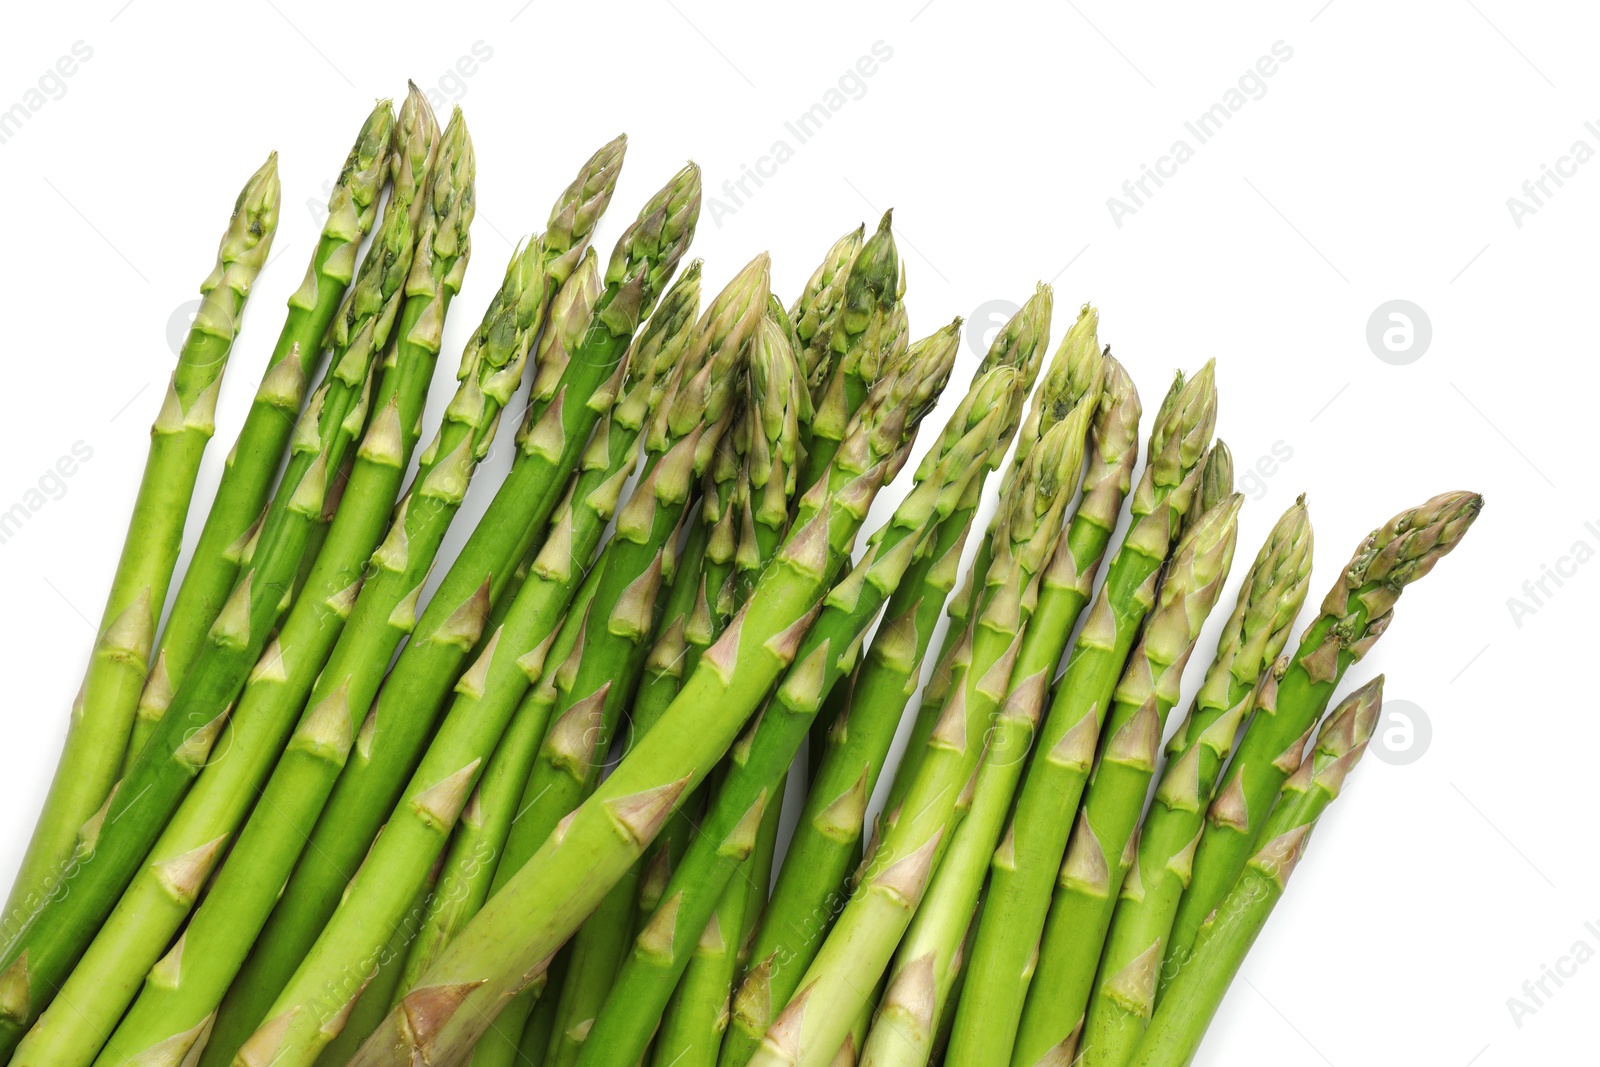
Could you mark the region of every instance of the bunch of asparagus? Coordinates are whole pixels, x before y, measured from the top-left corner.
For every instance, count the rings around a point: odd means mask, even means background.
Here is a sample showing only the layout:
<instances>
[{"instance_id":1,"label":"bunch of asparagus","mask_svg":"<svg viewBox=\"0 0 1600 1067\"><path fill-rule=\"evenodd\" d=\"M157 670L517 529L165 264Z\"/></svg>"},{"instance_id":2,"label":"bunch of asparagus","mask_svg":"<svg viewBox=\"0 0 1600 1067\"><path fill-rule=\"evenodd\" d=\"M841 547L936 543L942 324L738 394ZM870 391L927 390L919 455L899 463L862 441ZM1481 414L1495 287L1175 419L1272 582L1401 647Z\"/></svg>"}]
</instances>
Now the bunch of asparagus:
<instances>
[{"instance_id":1,"label":"bunch of asparagus","mask_svg":"<svg viewBox=\"0 0 1600 1067\"><path fill-rule=\"evenodd\" d=\"M915 1067L936 1060L965 1067L1187 1064L1325 810L1371 739L1381 710L1381 676L1330 705L1344 675L1387 630L1398 595L1459 543L1483 502L1452 492L1401 513L1364 539L1288 655L1311 577L1312 532L1304 497L1280 517L1246 571L1187 716L1161 751L1184 672L1231 576L1241 507L1228 447L1213 438L1218 402L1213 366L1176 378L1154 414L1139 479L1140 396L1085 305L1049 357L1054 295L1042 285L1001 330L919 455L916 441L958 362L960 319L913 341L891 217L838 239L790 306L774 295L765 252L704 300L700 262L682 263L699 218L700 172L690 163L643 205L602 268L590 241L613 196L627 145L620 137L593 153L507 264L407 487L448 313L470 260L476 162L460 111L442 128L415 86L397 111L385 100L367 117L333 187L328 218L165 619L161 620L228 356L279 218L275 156L240 193L152 434L149 460L60 766L9 901L0 942L0 1051L24 1067L535 1065L539 1067ZM436 586L429 572L525 378L511 469ZM881 526L862 536L872 503L916 456L906 491ZM787 788L806 795L781 858L779 817ZM1002 471L988 526L972 539L991 474Z\"/></svg>"}]
</instances>

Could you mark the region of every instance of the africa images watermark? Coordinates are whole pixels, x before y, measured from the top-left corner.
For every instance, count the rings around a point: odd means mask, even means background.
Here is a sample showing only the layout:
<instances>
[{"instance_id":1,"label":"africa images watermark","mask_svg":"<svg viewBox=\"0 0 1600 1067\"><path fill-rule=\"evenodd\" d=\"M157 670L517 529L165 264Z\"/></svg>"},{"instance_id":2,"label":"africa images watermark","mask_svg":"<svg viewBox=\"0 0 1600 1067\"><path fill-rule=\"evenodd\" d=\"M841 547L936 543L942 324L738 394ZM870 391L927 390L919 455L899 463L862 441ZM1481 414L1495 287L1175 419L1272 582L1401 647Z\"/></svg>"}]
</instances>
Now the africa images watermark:
<instances>
[{"instance_id":1,"label":"africa images watermark","mask_svg":"<svg viewBox=\"0 0 1600 1067\"><path fill-rule=\"evenodd\" d=\"M36 78L35 85L25 90L17 102L0 111L0 144L8 143L20 132L21 128L49 103L63 98L68 92L67 80L75 75L83 64L94 57L94 49L82 39L72 43L67 54L62 55Z\"/></svg>"},{"instance_id":2,"label":"africa images watermark","mask_svg":"<svg viewBox=\"0 0 1600 1067\"><path fill-rule=\"evenodd\" d=\"M1121 195L1108 197L1106 203L1111 220L1118 229L1122 228L1126 217L1137 213L1168 180L1177 175L1180 167L1195 157L1198 146L1203 145L1219 134L1228 122L1250 102L1259 100L1267 94L1269 81L1294 55L1293 47L1280 39L1270 46L1269 54L1260 56L1221 96L1220 100L1212 104L1193 119L1184 123L1184 129L1194 142L1182 137L1175 140L1164 155L1157 157L1153 165L1141 163L1139 177L1123 181Z\"/></svg>"},{"instance_id":3,"label":"africa images watermark","mask_svg":"<svg viewBox=\"0 0 1600 1067\"><path fill-rule=\"evenodd\" d=\"M710 195L705 197L704 208L720 229L725 218L734 215L766 181L776 176L780 167L795 157L797 146L803 145L817 135L833 117L851 102L861 100L868 92L867 79L872 78L894 56L894 49L882 39L871 44L868 54L863 54L840 74L834 86L827 89L818 101L783 126L793 143L786 137L775 138L766 153L758 157L753 165L741 163L739 177L724 181L721 188L722 196Z\"/></svg>"},{"instance_id":4,"label":"africa images watermark","mask_svg":"<svg viewBox=\"0 0 1600 1067\"><path fill-rule=\"evenodd\" d=\"M1585 535L1574 541L1567 552L1557 557L1553 564L1541 562L1539 575L1522 582L1520 597L1514 595L1506 599L1507 609L1516 628L1521 629L1527 617L1537 614L1566 583L1577 576L1579 569L1600 555L1600 523L1592 521L1584 523Z\"/></svg>"},{"instance_id":5,"label":"africa images watermark","mask_svg":"<svg viewBox=\"0 0 1600 1067\"><path fill-rule=\"evenodd\" d=\"M1577 977L1581 968L1596 958L1597 951L1590 939L1600 944L1600 923L1592 921L1584 924L1585 937L1581 937L1572 944L1567 953L1557 957L1553 965L1541 963L1539 976L1523 982L1520 995L1506 998L1506 1006L1517 1029L1523 1028L1526 1018L1536 1014L1564 987L1567 981Z\"/></svg>"},{"instance_id":6,"label":"africa images watermark","mask_svg":"<svg viewBox=\"0 0 1600 1067\"><path fill-rule=\"evenodd\" d=\"M1579 168L1596 157L1597 149L1587 140L1578 137L1570 146L1566 153L1556 158L1554 165L1541 163L1539 176L1523 181L1520 191L1522 196L1507 197L1506 204L1512 222L1517 229L1524 227L1526 218L1536 214L1565 186L1565 179L1575 178ZM1600 125L1592 120L1584 123L1584 130L1600 143Z\"/></svg>"},{"instance_id":7,"label":"africa images watermark","mask_svg":"<svg viewBox=\"0 0 1600 1067\"><path fill-rule=\"evenodd\" d=\"M82 439L71 445L68 453L61 456L43 472L18 500L0 512L0 545L9 543L34 516L51 502L62 499L69 492L68 480L75 476L83 464L94 457L94 449Z\"/></svg>"}]
</instances>

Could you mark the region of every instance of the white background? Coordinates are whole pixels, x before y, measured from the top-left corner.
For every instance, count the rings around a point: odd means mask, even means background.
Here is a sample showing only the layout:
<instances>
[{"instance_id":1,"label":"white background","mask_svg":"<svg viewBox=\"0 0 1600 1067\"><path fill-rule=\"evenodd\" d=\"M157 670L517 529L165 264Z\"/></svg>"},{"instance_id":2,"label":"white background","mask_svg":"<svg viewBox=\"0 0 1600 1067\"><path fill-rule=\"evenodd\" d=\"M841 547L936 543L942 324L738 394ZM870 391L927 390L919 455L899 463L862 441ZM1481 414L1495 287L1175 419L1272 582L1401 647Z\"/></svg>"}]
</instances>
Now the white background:
<instances>
[{"instance_id":1,"label":"white background","mask_svg":"<svg viewBox=\"0 0 1600 1067\"><path fill-rule=\"evenodd\" d=\"M285 203L271 261L249 306L190 526L192 536L322 221L314 208L374 97L402 95L408 78L465 108L480 162L474 261L447 332L440 391L517 238L537 226L581 159L621 129L631 136L626 169L596 243L604 254L640 202L689 156L705 167L707 200L693 254L705 257L709 293L759 250L772 251L774 289L788 302L836 235L894 206L914 335L1052 282L1058 338L1080 301L1095 301L1106 339L1154 408L1173 369L1218 359L1220 426L1242 473L1276 449L1292 457L1245 485L1241 562L1297 493L1308 492L1319 545L1313 604L1367 529L1438 490L1477 488L1490 504L1465 545L1400 602L1394 627L1350 681L1387 671L1389 699L1413 702L1431 721L1432 746L1407 766L1367 759L1332 812L1214 1027L1201 1061L1211 1064L1502 1064L1591 1061L1600 961L1586 963L1518 1026L1506 1001L1582 942L1600 952L1600 864L1593 842L1592 600L1600 565L1580 565L1536 605L1522 589L1580 543L1600 549L1600 513L1592 494L1593 307L1600 162L1581 168L1517 226L1506 201L1581 140L1600 150L1592 11L1481 0L1389 5L1353 0L1216 6L927 2L811 3L782 14L730 2L333 5L281 0L226 5L107 1L14 9L0 41L0 110L15 103L80 40L93 54L0 150L6 345L0 511L19 501L78 440L94 455L0 552L0 667L5 671L7 741L0 755L0 868L14 868L53 767L144 461L145 437L173 361L168 323L206 274L233 195L270 148L280 150ZM1416 302L1432 321L1431 347L1405 367L1379 361L1365 339L1373 309L1395 298ZM1222 99L1277 41L1293 55L1202 145L1183 126ZM1195 155L1118 227L1106 202L1182 137ZM784 125L824 98L875 44L892 52L804 145ZM739 202L720 188L782 139L794 155ZM452 547L490 494L477 486ZM476 48L481 57L469 77L452 72ZM1512 596L1536 610L1514 618Z\"/></svg>"}]
</instances>

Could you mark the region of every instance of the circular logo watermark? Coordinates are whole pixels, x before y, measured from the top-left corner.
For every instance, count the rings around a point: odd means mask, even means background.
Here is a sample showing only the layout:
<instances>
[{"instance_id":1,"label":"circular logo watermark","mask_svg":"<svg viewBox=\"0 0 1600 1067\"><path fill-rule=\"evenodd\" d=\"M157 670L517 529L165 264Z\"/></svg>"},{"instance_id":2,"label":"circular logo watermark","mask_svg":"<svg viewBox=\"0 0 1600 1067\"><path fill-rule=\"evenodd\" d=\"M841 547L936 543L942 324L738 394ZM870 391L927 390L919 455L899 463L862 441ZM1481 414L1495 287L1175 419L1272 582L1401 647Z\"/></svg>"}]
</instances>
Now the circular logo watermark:
<instances>
[{"instance_id":1,"label":"circular logo watermark","mask_svg":"<svg viewBox=\"0 0 1600 1067\"><path fill-rule=\"evenodd\" d=\"M1431 344L1432 334L1431 319L1420 306L1410 301L1397 299L1384 302L1371 313L1366 328L1366 337L1370 348L1379 359L1391 365L1402 366L1415 362L1423 356Z\"/></svg>"},{"instance_id":2,"label":"circular logo watermark","mask_svg":"<svg viewBox=\"0 0 1600 1067\"><path fill-rule=\"evenodd\" d=\"M1432 731L1430 719L1420 706L1412 702L1403 700L1385 700L1378 724L1369 746L1373 756L1386 763L1397 767L1417 762L1431 745Z\"/></svg>"},{"instance_id":3,"label":"circular logo watermark","mask_svg":"<svg viewBox=\"0 0 1600 1067\"><path fill-rule=\"evenodd\" d=\"M1005 299L991 299L977 306L966 319L966 338L969 347L980 359L986 355L996 334L1020 309L1020 305Z\"/></svg>"}]
</instances>

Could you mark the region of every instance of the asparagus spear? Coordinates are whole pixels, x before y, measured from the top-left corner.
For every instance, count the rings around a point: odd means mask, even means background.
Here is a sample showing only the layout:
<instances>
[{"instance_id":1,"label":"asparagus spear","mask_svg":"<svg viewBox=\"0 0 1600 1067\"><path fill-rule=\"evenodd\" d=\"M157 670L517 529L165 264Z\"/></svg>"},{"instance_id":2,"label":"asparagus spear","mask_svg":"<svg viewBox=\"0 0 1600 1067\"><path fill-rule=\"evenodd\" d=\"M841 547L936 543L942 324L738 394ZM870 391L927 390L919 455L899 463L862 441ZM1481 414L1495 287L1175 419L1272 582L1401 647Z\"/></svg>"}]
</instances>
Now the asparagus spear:
<instances>
[{"instance_id":1,"label":"asparagus spear","mask_svg":"<svg viewBox=\"0 0 1600 1067\"><path fill-rule=\"evenodd\" d=\"M896 1025L874 1027L862 1055L877 1066L926 1063L938 1032L950 1021L954 987L962 968L963 947L975 929L979 896L1022 772L1055 669L1076 621L1089 600L1094 578L1111 536L1136 447L1137 414L1126 410L1133 389L1119 365L1109 363L1105 412L1112 428L1109 441L1102 436L1099 447L1129 458L1106 469L1118 473L1114 482L1096 473L1074 517L1053 548L1051 564L1041 576L1037 602L1012 667L1008 695L992 722L968 807L900 945L892 971L885 1010L894 1009ZM1192 579L1165 585L1162 611L1168 619L1184 614L1186 592L1198 600L1221 585L1216 575L1196 591ZM1196 548L1193 544L1174 561L1174 569L1191 579ZM1225 530L1221 552L1231 552L1231 534ZM1197 629L1205 615L1198 611L1192 625Z\"/></svg>"},{"instance_id":2,"label":"asparagus spear","mask_svg":"<svg viewBox=\"0 0 1600 1067\"><path fill-rule=\"evenodd\" d=\"M704 657L660 723L463 930L351 1062L410 1064L415 1053L438 1063L459 1059L491 1022L508 995L536 980L546 960L625 872L656 833L674 803L704 777L793 655L829 584L848 553L869 505L940 389L947 367L928 367L905 359L875 386L828 473L803 499L795 528L761 577L745 608Z\"/></svg>"},{"instance_id":3,"label":"asparagus spear","mask_svg":"<svg viewBox=\"0 0 1600 1067\"><path fill-rule=\"evenodd\" d=\"M408 989L487 897L555 698L549 672L539 672L540 689L549 688L548 700L522 700L531 680L525 668L530 652L560 632L575 644L578 627L560 628L560 617L581 618L600 574L590 565L637 458L639 434L656 413L672 370L688 342L697 318L701 264L696 260L674 283L626 356L627 376L620 399L595 437L556 517L547 546L531 564L529 580L491 632L499 635L483 681L485 702L502 699L520 703L465 812L441 874L440 889L408 958L401 991ZM572 650L558 641L540 659L554 665L565 663Z\"/></svg>"},{"instance_id":4,"label":"asparagus spear","mask_svg":"<svg viewBox=\"0 0 1600 1067\"><path fill-rule=\"evenodd\" d=\"M1242 495L1234 494L1208 509L1186 529L1160 581L1159 597L1114 694L1104 728L1105 740L1088 785L1075 785L1083 798L1050 906L1013 1051L1013 1063L1037 1063L1080 1031L1114 902L1138 846L1135 837L1168 715L1178 699L1182 672L1231 567ZM1209 475L1202 482L1202 499L1216 484Z\"/></svg>"},{"instance_id":5,"label":"asparagus spear","mask_svg":"<svg viewBox=\"0 0 1600 1067\"><path fill-rule=\"evenodd\" d=\"M1005 692L1007 679L1035 600L1035 580L1046 563L1081 475L1088 427L1100 400L1101 382L1100 374L1068 417L1053 425L1030 453L1003 506L1007 509L993 563L986 578L987 602L963 639L953 693L902 807L887 826L869 867L860 875L850 899L798 984L798 991L771 1023L750 1063L824 1063L835 1055L871 991L884 973L941 853L945 833L977 764L991 715Z\"/></svg>"},{"instance_id":6,"label":"asparagus spear","mask_svg":"<svg viewBox=\"0 0 1600 1067\"><path fill-rule=\"evenodd\" d=\"M1199 493L1203 459L1215 420L1216 400L1211 364L1186 383L1180 374L1158 412L1149 447L1149 460L1132 497L1132 526L1111 562L1038 736L1035 757L1026 768L1010 827L994 857L984 912L967 966L968 972L947 1056L953 1064L1008 1063L1026 985L1028 959L1047 915L1051 880L1059 865L1084 778L1093 757L1101 722L1126 660L1154 600L1158 573Z\"/></svg>"},{"instance_id":7,"label":"asparagus spear","mask_svg":"<svg viewBox=\"0 0 1600 1067\"><path fill-rule=\"evenodd\" d=\"M184 341L160 412L152 427L150 451L86 676L73 708L67 741L7 905L5 929L12 937L71 880L80 831L107 799L118 775L161 612L181 544L182 533L204 449L214 431L214 412L223 374L254 279L265 262L277 225L280 195L275 152L241 190L219 248L215 268L201 285L202 303ZM13 1004L0 1007L9 1016Z\"/></svg>"},{"instance_id":8,"label":"asparagus spear","mask_svg":"<svg viewBox=\"0 0 1600 1067\"><path fill-rule=\"evenodd\" d=\"M1223 778L1194 854L1193 877L1178 907L1162 973L1170 975L1180 971L1203 921L1221 902L1261 839L1263 821L1275 795L1293 768L1284 754L1312 729L1344 672L1380 638L1391 622L1393 605L1408 584L1423 576L1460 541L1482 508L1481 496L1452 491L1402 512L1367 537L1360 545L1302 637L1286 669L1277 671L1258 697L1254 716Z\"/></svg>"},{"instance_id":9,"label":"asparagus spear","mask_svg":"<svg viewBox=\"0 0 1600 1067\"><path fill-rule=\"evenodd\" d=\"M392 809L426 743L452 683L462 670L476 637L465 639L454 623L471 619L474 630L481 626L497 591L525 551L528 530L541 527L557 502L568 472L579 463L593 428L616 396L616 372L640 318L650 310L689 241L698 209L698 171L690 164L655 196L619 241L607 274L606 287L590 312L588 325L546 352L534 383L534 397L511 471L423 613L366 720L356 746L269 921L223 1005L201 1063L206 1067L227 1061L256 1028L334 910L341 891L376 834L384 814Z\"/></svg>"},{"instance_id":10,"label":"asparagus spear","mask_svg":"<svg viewBox=\"0 0 1600 1067\"><path fill-rule=\"evenodd\" d=\"M648 630L668 539L676 535L698 460L704 462L733 416L738 363L749 328L764 306L767 262L763 254L710 306L693 341L673 370L662 405L647 435L648 458L640 486L617 514L617 532L605 556L604 570L585 616L595 623L573 649L581 658L570 678L563 670L554 677L564 696L542 751L562 758L558 767L578 787L599 768L586 766L609 724L602 718L609 685L624 691L631 648ZM438 854L480 772L516 708L514 700L491 704L475 698L473 679L452 706L399 803L325 929L240 1057L302 1064L340 1027L352 990L340 977L369 975L373 957L398 921L419 877ZM581 689L591 669L604 676L592 692L569 702L573 688ZM558 779L538 800L541 804L567 786ZM542 815L536 806L519 817L530 822Z\"/></svg>"},{"instance_id":11,"label":"asparagus spear","mask_svg":"<svg viewBox=\"0 0 1600 1067\"><path fill-rule=\"evenodd\" d=\"M901 299L904 290L900 259L891 231L892 212L885 212L875 233L867 238L849 264L837 297L838 303L827 319L824 355L814 351L801 358L809 377L821 379L813 394L815 412L805 444L805 465L798 482L803 492L825 474L855 414L864 401L874 381L904 346L905 317ZM837 243L829 254L843 259L844 250ZM821 300L813 300L811 307L820 310Z\"/></svg>"},{"instance_id":12,"label":"asparagus spear","mask_svg":"<svg viewBox=\"0 0 1600 1067\"><path fill-rule=\"evenodd\" d=\"M373 399L379 323L361 322L359 338L338 350L334 374L346 374L338 393L327 383L319 407L322 433L314 439L318 421L309 417L297 433L296 450L316 453L297 483L283 487L294 502L282 508L275 502L245 576L211 634L210 645L175 696L173 706L188 718L164 717L128 779L128 787L146 798L121 819L114 803L96 857L117 858L91 880L87 903L103 888L117 892L135 878L61 991L63 1008L45 1013L18 1051L18 1062L89 1062L176 931L285 738L294 706L253 702L233 718L226 703L246 680L252 657L265 660L261 672L278 674L278 652L262 648L297 577L312 527L324 521L336 495L346 516L330 556L351 546L358 555L334 582L317 581L324 596L307 612L340 615L328 602L356 580L358 567L390 510L414 435L402 434L396 423L420 416L436 358L437 337L401 326L405 340L395 349L395 365ZM408 212L403 201L385 235L390 241L351 295L351 315L370 313L392 321L406 288L418 288L414 277L401 283L413 261ZM207 747L229 720L220 751L241 750L238 759L220 760L194 802L184 795L189 781L204 764L206 752L187 753L184 727L206 731ZM371 408L378 410L345 488L328 490L325 472L340 468ZM178 817L145 854L160 825L176 806ZM438 228L431 213L424 221L425 236ZM124 877L114 888L105 884L114 873ZM423 122L430 145L436 126ZM465 145L463 128L451 142Z\"/></svg>"},{"instance_id":13,"label":"asparagus spear","mask_svg":"<svg viewBox=\"0 0 1600 1067\"><path fill-rule=\"evenodd\" d=\"M1296 750L1297 767L1286 781L1262 827L1263 843L1250 859L1214 914L1204 924L1185 967L1169 985L1131 1061L1141 1067L1181 1067L1191 1061L1232 980L1283 893L1319 816L1340 793L1345 777L1364 754L1380 711L1382 675L1348 697L1324 722L1312 752L1302 760ZM1113 992L1131 1011L1146 1010L1153 993L1160 960L1152 950L1141 967L1125 972Z\"/></svg>"},{"instance_id":14,"label":"asparagus spear","mask_svg":"<svg viewBox=\"0 0 1600 1067\"><path fill-rule=\"evenodd\" d=\"M414 200L417 175L390 154L396 119L389 101L383 100L368 117L328 198L328 216L302 285L289 299L289 312L244 425L224 467L221 480L156 648L156 655L140 696L123 766L125 771L144 744L202 645L207 630L229 594L239 571L242 546L267 502L312 377L325 354L324 339L355 273L357 249L377 217L377 200L392 167L413 189L392 194L407 202Z\"/></svg>"},{"instance_id":15,"label":"asparagus spear","mask_svg":"<svg viewBox=\"0 0 1600 1067\"><path fill-rule=\"evenodd\" d=\"M340 494L338 479L354 438L365 424L376 360L403 297L399 290L413 259L409 218L401 211L387 225L381 252L363 273L335 330L337 361L301 423L292 448L314 458L290 467L291 480L282 483L241 581L209 633L206 647L161 723L86 838L84 856L70 881L73 889L12 942L9 958L19 993L31 992L36 1010L77 957L134 873L206 758L227 718L231 701L260 654L296 580L311 530L323 521ZM422 307L409 308L400 328L414 354L406 375L428 381L438 334L413 329ZM198 879L216 856L220 841L187 856L184 879ZM436 207L447 210L449 226L470 217L470 197L446 197ZM194 889L179 887L161 890L168 901L187 909ZM403 468L404 458L389 455L402 443L393 435L379 460ZM19 995L10 1018L18 1025L27 1018ZM431 215L424 233L437 229ZM465 216L453 209L466 200ZM71 1027L63 1018L54 1028ZM417 296L412 305L431 302Z\"/></svg>"},{"instance_id":16,"label":"asparagus spear","mask_svg":"<svg viewBox=\"0 0 1600 1067\"><path fill-rule=\"evenodd\" d=\"M218 1004L272 908L277 889L288 876L360 725L356 709L365 706L377 681L361 674L359 658L349 653L383 641L384 632L406 615L410 598L405 570L438 542L435 532L412 521L427 515L447 524L459 505L476 458L488 448L502 406L520 374L544 298L541 246L535 241L518 251L483 324L467 345L462 362L469 375L447 409L438 439L425 455L412 491L396 511L397 517L350 612L350 621L317 681L309 705L228 861L223 865L160 978L151 981L100 1057L105 1067L125 1062L205 1023ZM394 546L407 545L413 559L402 563ZM364 481L359 467L352 484Z\"/></svg>"},{"instance_id":17,"label":"asparagus spear","mask_svg":"<svg viewBox=\"0 0 1600 1067\"><path fill-rule=\"evenodd\" d=\"M1253 693L1284 647L1307 592L1312 560L1312 532L1303 497L1287 510L1270 533L1245 578L1234 609L1218 641L1216 653L1185 722L1168 746L1166 766L1139 835L1137 860L1129 870L1114 910L1097 981L1086 1012L1083 1042L1085 1067L1125 1067L1149 1018L1153 1000L1132 1004L1124 992L1133 988L1126 981L1146 966L1141 957L1153 950L1159 957L1189 875L1192 851L1203 824L1204 811L1240 724L1248 714Z\"/></svg>"},{"instance_id":18,"label":"asparagus spear","mask_svg":"<svg viewBox=\"0 0 1600 1067\"><path fill-rule=\"evenodd\" d=\"M836 687L831 695L850 694L827 733L827 746L750 952L753 962L732 1005L733 1020L720 1057L729 1066L747 1061L775 1012L792 995L848 892L846 878L860 856L860 841L867 802L885 762L899 720L920 675L920 664L957 573L961 550L981 493L983 477L970 482L967 495L936 529L885 606L885 618L851 684ZM986 357L988 363L1016 361L1032 383L1048 337L1052 298L1048 287L1042 287L997 335ZM1095 382L1100 359L1091 321L1085 344L1081 320L1060 348L1040 390L1069 412ZM989 461L996 465L1015 431L1005 428ZM1036 419L1023 431L1030 439L1041 429ZM1032 440L1017 445L1025 457Z\"/></svg>"},{"instance_id":19,"label":"asparagus spear","mask_svg":"<svg viewBox=\"0 0 1600 1067\"><path fill-rule=\"evenodd\" d=\"M1021 369L1007 363L982 372L917 473L915 488L875 537L863 560L828 594L818 620L801 643L793 665L768 707L733 753L733 761L683 862L671 873L661 902L639 935L595 1024L595 1043L586 1045L580 1062L588 1067L604 1064L632 1064L638 1060L726 887L753 849L764 812L826 692L852 666L863 635L904 572L922 538L959 502L968 480L983 470L1004 422L1010 397L1028 384ZM911 348L908 359L921 364L952 364L959 341L959 320Z\"/></svg>"},{"instance_id":20,"label":"asparagus spear","mask_svg":"<svg viewBox=\"0 0 1600 1067\"><path fill-rule=\"evenodd\" d=\"M864 224L835 241L800 293L787 314L794 326L799 344L797 351L809 390L816 392L832 367L829 348L830 332L834 314L839 306L850 268L861 248L865 234Z\"/></svg>"},{"instance_id":21,"label":"asparagus spear","mask_svg":"<svg viewBox=\"0 0 1600 1067\"><path fill-rule=\"evenodd\" d=\"M693 475L704 474L728 428L739 418L745 348L760 325L767 303L769 259L759 255L714 299L698 323L647 440L648 460L639 486L618 515L617 533L603 553L606 574L588 618L567 623L580 628L571 668L554 676L556 702L543 710L552 723L537 754L494 884L503 884L596 784L608 742L643 664L655 618L655 602L688 510ZM607 983L607 963L575 947L568 965L567 983ZM578 1022L557 1010L552 1062L563 1062L562 1043ZM525 996L507 1010L510 1021L501 1033L513 1034L533 1003ZM567 995L568 1011L585 1011L594 993ZM611 916L630 911L623 901L614 901Z\"/></svg>"},{"instance_id":22,"label":"asparagus spear","mask_svg":"<svg viewBox=\"0 0 1600 1067\"><path fill-rule=\"evenodd\" d=\"M982 583L993 560L993 547L1003 511L997 510L985 535L981 539L961 590L950 600L947 611L949 621L942 644L935 661L935 671L925 689L902 759L897 763L884 809L891 812L901 805L948 698L954 668L953 657L982 594ZM1044 419L1053 412L1051 398L1060 396L1060 390L1044 389L1036 393L1012 462L1002 480L999 495L1006 497L1029 452L1042 433ZM1097 345L1098 312L1086 303L1063 344L1075 343L1087 346L1087 340L1073 341L1073 331ZM1117 454L1116 462L1129 468L1119 476L1122 488L1110 513L1118 511L1137 452L1137 441L1129 438L1125 449ZM1135 436L1140 411L1135 394L1132 406L1123 413L1132 418L1132 431ZM1063 409L1054 411L1052 421L1065 413ZM1101 467L1091 466L1091 474L1098 473ZM1057 368L1055 374L1067 373L1066 368ZM1111 364L1106 364L1109 382ZM1082 376L1082 367L1072 373ZM1110 355L1108 347L1102 357ZM1099 478L1089 484L1099 484Z\"/></svg>"}]
</instances>

